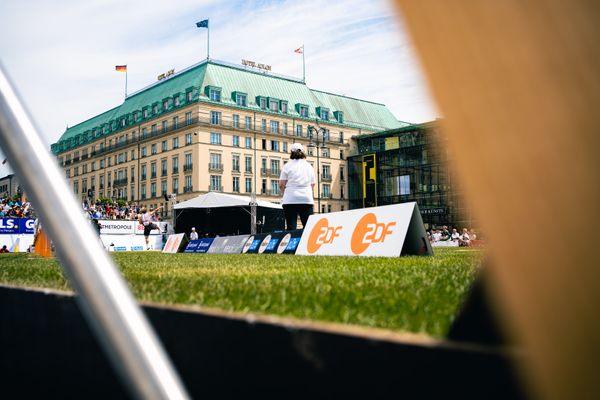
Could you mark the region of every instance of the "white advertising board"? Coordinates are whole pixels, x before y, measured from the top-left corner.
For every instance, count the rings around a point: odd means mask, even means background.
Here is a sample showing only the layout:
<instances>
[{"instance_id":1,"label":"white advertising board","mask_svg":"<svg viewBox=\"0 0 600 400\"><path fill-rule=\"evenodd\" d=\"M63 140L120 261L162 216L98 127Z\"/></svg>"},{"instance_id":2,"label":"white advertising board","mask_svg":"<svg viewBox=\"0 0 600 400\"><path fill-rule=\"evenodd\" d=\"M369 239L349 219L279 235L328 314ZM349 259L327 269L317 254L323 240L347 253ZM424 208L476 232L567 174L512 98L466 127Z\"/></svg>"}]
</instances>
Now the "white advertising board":
<instances>
[{"instance_id":1,"label":"white advertising board","mask_svg":"<svg viewBox=\"0 0 600 400\"><path fill-rule=\"evenodd\" d=\"M310 216L301 238L296 254L301 255L332 255L383 256L416 255L433 255L432 249L429 243L418 207L415 202L398 204L323 214L315 214Z\"/></svg>"},{"instance_id":2,"label":"white advertising board","mask_svg":"<svg viewBox=\"0 0 600 400\"><path fill-rule=\"evenodd\" d=\"M146 251L146 245L144 236L129 234L130 235L116 234L112 235L108 234L102 234L100 237L105 249L112 251ZM161 250L163 242L162 235L154 235L149 237L149 245L152 250Z\"/></svg>"},{"instance_id":3,"label":"white advertising board","mask_svg":"<svg viewBox=\"0 0 600 400\"><path fill-rule=\"evenodd\" d=\"M187 240L184 232L179 234L175 234L169 235L165 245L162 251L164 253L176 253L183 249L187 243Z\"/></svg>"},{"instance_id":4,"label":"white advertising board","mask_svg":"<svg viewBox=\"0 0 600 400\"><path fill-rule=\"evenodd\" d=\"M125 235L134 234L143 235L144 231L144 227L138 221L122 220L106 220L99 220L101 227L101 234L121 234ZM155 229L150 232L151 235L159 235L166 229L168 222L160 221L162 222L153 222L161 228L159 229Z\"/></svg>"},{"instance_id":5,"label":"white advertising board","mask_svg":"<svg viewBox=\"0 0 600 400\"><path fill-rule=\"evenodd\" d=\"M34 234L21 234L9 235L5 234L0 236L0 248L6 245L8 250L12 252L27 252L28 248L34 243Z\"/></svg>"}]
</instances>

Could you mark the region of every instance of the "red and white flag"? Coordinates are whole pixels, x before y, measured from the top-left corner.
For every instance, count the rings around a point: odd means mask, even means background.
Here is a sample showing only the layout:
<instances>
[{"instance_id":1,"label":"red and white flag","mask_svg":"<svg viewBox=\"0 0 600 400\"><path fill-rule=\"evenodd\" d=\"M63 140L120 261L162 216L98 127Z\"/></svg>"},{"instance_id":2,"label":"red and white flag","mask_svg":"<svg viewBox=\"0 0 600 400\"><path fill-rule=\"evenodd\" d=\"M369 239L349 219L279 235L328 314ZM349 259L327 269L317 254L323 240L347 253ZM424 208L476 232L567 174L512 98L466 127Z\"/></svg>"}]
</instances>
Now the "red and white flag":
<instances>
[{"instance_id":1,"label":"red and white flag","mask_svg":"<svg viewBox=\"0 0 600 400\"><path fill-rule=\"evenodd\" d=\"M298 48L293 51L300 54L303 54L304 46L302 46Z\"/></svg>"}]
</instances>

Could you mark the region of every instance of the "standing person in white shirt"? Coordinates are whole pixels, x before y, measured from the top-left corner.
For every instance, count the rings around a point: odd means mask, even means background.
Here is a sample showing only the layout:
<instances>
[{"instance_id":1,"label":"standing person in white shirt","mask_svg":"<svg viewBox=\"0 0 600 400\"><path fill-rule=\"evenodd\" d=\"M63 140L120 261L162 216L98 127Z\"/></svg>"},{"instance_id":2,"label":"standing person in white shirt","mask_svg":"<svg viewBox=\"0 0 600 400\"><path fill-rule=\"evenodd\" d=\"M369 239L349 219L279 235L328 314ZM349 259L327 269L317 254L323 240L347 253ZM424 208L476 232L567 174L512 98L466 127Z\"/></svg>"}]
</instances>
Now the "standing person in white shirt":
<instances>
[{"instance_id":1,"label":"standing person in white shirt","mask_svg":"<svg viewBox=\"0 0 600 400\"><path fill-rule=\"evenodd\" d=\"M191 230L190 236L190 240L198 240L198 234L195 229L195 227L192 227Z\"/></svg>"},{"instance_id":2,"label":"standing person in white shirt","mask_svg":"<svg viewBox=\"0 0 600 400\"><path fill-rule=\"evenodd\" d=\"M314 204L313 193L313 188L315 184L315 176L313 168L306 160L306 156L302 145L298 143L293 143L291 147L290 161L284 165L280 175L279 186L280 190L283 194L283 198L282 203L286 221L287 230L293 230L297 228L297 218L300 217L304 229L309 216L313 213Z\"/></svg>"}]
</instances>

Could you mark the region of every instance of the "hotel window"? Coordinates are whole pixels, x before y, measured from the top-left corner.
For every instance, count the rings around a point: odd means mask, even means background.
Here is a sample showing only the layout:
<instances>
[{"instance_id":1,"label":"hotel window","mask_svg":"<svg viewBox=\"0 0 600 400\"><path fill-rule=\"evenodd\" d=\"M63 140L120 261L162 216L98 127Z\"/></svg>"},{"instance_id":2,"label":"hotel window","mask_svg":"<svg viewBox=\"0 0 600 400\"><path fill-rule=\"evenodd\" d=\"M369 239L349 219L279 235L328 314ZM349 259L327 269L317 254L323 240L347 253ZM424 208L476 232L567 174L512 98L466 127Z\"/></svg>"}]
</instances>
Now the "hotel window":
<instances>
[{"instance_id":1,"label":"hotel window","mask_svg":"<svg viewBox=\"0 0 600 400\"><path fill-rule=\"evenodd\" d=\"M329 149L327 148L323 148L322 151L322 157L327 158L329 157L330 153L329 154Z\"/></svg>"},{"instance_id":2,"label":"hotel window","mask_svg":"<svg viewBox=\"0 0 600 400\"><path fill-rule=\"evenodd\" d=\"M176 194L177 194L179 190L178 189L178 177L177 179L176 177L172 179L172 192Z\"/></svg>"},{"instance_id":3,"label":"hotel window","mask_svg":"<svg viewBox=\"0 0 600 400\"><path fill-rule=\"evenodd\" d=\"M178 162L178 156L176 156L172 158L172 173L177 175L179 167Z\"/></svg>"},{"instance_id":4,"label":"hotel window","mask_svg":"<svg viewBox=\"0 0 600 400\"><path fill-rule=\"evenodd\" d=\"M209 90L209 96L210 100L218 102L222 101L221 100L221 89L211 88Z\"/></svg>"},{"instance_id":5,"label":"hotel window","mask_svg":"<svg viewBox=\"0 0 600 400\"><path fill-rule=\"evenodd\" d=\"M220 191L222 190L221 185L221 176L219 175L211 175L210 178L210 190L213 191Z\"/></svg>"},{"instance_id":6,"label":"hotel window","mask_svg":"<svg viewBox=\"0 0 600 400\"><path fill-rule=\"evenodd\" d=\"M232 187L233 190L231 191L238 193L240 192L240 186L239 188L240 181L239 183L239 178L238 176L234 176L233 178Z\"/></svg>"},{"instance_id":7,"label":"hotel window","mask_svg":"<svg viewBox=\"0 0 600 400\"><path fill-rule=\"evenodd\" d=\"M190 153L186 154L185 155L185 164L184 169L189 170L193 169L192 168L192 154Z\"/></svg>"},{"instance_id":8,"label":"hotel window","mask_svg":"<svg viewBox=\"0 0 600 400\"><path fill-rule=\"evenodd\" d=\"M287 114L288 110L288 106L287 102L283 101L281 101L281 112L285 114Z\"/></svg>"},{"instance_id":9,"label":"hotel window","mask_svg":"<svg viewBox=\"0 0 600 400\"><path fill-rule=\"evenodd\" d=\"M339 123L344 123L344 113L341 111L335 111L334 113L334 117L336 118Z\"/></svg>"},{"instance_id":10,"label":"hotel window","mask_svg":"<svg viewBox=\"0 0 600 400\"><path fill-rule=\"evenodd\" d=\"M341 181L345 181L345 172L343 164L341 167L340 165L340 179Z\"/></svg>"},{"instance_id":11,"label":"hotel window","mask_svg":"<svg viewBox=\"0 0 600 400\"><path fill-rule=\"evenodd\" d=\"M247 107L247 96L244 94L236 94L236 104L239 106Z\"/></svg>"},{"instance_id":12,"label":"hotel window","mask_svg":"<svg viewBox=\"0 0 600 400\"><path fill-rule=\"evenodd\" d=\"M321 110L320 113L320 118L323 120L329 120L329 112L326 110Z\"/></svg>"},{"instance_id":13,"label":"hotel window","mask_svg":"<svg viewBox=\"0 0 600 400\"><path fill-rule=\"evenodd\" d=\"M239 147L240 145L240 137L236 135L233 135L232 138L232 145L235 147Z\"/></svg>"},{"instance_id":14,"label":"hotel window","mask_svg":"<svg viewBox=\"0 0 600 400\"><path fill-rule=\"evenodd\" d=\"M221 112L213 111L211 111L211 124L218 125L220 124L221 120Z\"/></svg>"},{"instance_id":15,"label":"hotel window","mask_svg":"<svg viewBox=\"0 0 600 400\"><path fill-rule=\"evenodd\" d=\"M283 134L286 135L288 134L288 124L287 122L283 122Z\"/></svg>"},{"instance_id":16,"label":"hotel window","mask_svg":"<svg viewBox=\"0 0 600 400\"><path fill-rule=\"evenodd\" d=\"M148 111L148 109L144 109L143 112L143 118L147 118L149 114ZM105 128L107 131L106 127Z\"/></svg>"},{"instance_id":17,"label":"hotel window","mask_svg":"<svg viewBox=\"0 0 600 400\"><path fill-rule=\"evenodd\" d=\"M245 129L251 129L252 125L252 118L248 116L246 116L245 119Z\"/></svg>"},{"instance_id":18,"label":"hotel window","mask_svg":"<svg viewBox=\"0 0 600 400\"><path fill-rule=\"evenodd\" d=\"M167 182L168 181L165 180L161 181L161 195L165 195L168 194L167 189Z\"/></svg>"},{"instance_id":19,"label":"hotel window","mask_svg":"<svg viewBox=\"0 0 600 400\"><path fill-rule=\"evenodd\" d=\"M344 157L344 150L342 149L340 149L340 159L342 159L343 161Z\"/></svg>"},{"instance_id":20,"label":"hotel window","mask_svg":"<svg viewBox=\"0 0 600 400\"><path fill-rule=\"evenodd\" d=\"M275 133L279 133L279 122L277 121L270 121L270 132Z\"/></svg>"},{"instance_id":21,"label":"hotel window","mask_svg":"<svg viewBox=\"0 0 600 400\"><path fill-rule=\"evenodd\" d=\"M345 199L345 188L343 184L341 187L340 185L340 197L341 199Z\"/></svg>"},{"instance_id":22,"label":"hotel window","mask_svg":"<svg viewBox=\"0 0 600 400\"><path fill-rule=\"evenodd\" d=\"M158 114L158 105L156 104L152 106L152 110L153 114L156 114L154 115Z\"/></svg>"},{"instance_id":23,"label":"hotel window","mask_svg":"<svg viewBox=\"0 0 600 400\"><path fill-rule=\"evenodd\" d=\"M162 104L162 107L163 111L167 111L168 109L168 100L164 100Z\"/></svg>"},{"instance_id":24,"label":"hotel window","mask_svg":"<svg viewBox=\"0 0 600 400\"><path fill-rule=\"evenodd\" d=\"M135 160L135 150L131 150L131 160Z\"/></svg>"},{"instance_id":25,"label":"hotel window","mask_svg":"<svg viewBox=\"0 0 600 400\"><path fill-rule=\"evenodd\" d=\"M152 162L150 166L151 166L151 179L157 178L156 177L157 175L156 162Z\"/></svg>"},{"instance_id":26,"label":"hotel window","mask_svg":"<svg viewBox=\"0 0 600 400\"><path fill-rule=\"evenodd\" d=\"M174 106L177 107L180 105L180 99L179 95L178 95L174 97Z\"/></svg>"},{"instance_id":27,"label":"hotel window","mask_svg":"<svg viewBox=\"0 0 600 400\"><path fill-rule=\"evenodd\" d=\"M299 109L299 113L301 117L308 117L308 107L306 106L300 106Z\"/></svg>"},{"instance_id":28,"label":"hotel window","mask_svg":"<svg viewBox=\"0 0 600 400\"><path fill-rule=\"evenodd\" d=\"M141 198L142 200L146 199L146 185L142 185L141 190Z\"/></svg>"},{"instance_id":29,"label":"hotel window","mask_svg":"<svg viewBox=\"0 0 600 400\"><path fill-rule=\"evenodd\" d=\"M155 143L151 145L151 154L153 155L157 154L157 147L156 143Z\"/></svg>"},{"instance_id":30,"label":"hotel window","mask_svg":"<svg viewBox=\"0 0 600 400\"><path fill-rule=\"evenodd\" d=\"M261 192L262 194L266 194L267 184L267 179L262 179L261 186Z\"/></svg>"},{"instance_id":31,"label":"hotel window","mask_svg":"<svg viewBox=\"0 0 600 400\"><path fill-rule=\"evenodd\" d=\"M146 164L142 164L141 167L141 180L146 180L147 171L147 167Z\"/></svg>"},{"instance_id":32,"label":"hotel window","mask_svg":"<svg viewBox=\"0 0 600 400\"><path fill-rule=\"evenodd\" d=\"M104 161L102 158L99 162L99 168L102 169L104 168L105 164L104 165Z\"/></svg>"},{"instance_id":33,"label":"hotel window","mask_svg":"<svg viewBox=\"0 0 600 400\"><path fill-rule=\"evenodd\" d=\"M165 140L161 142L161 151L164 152L168 151L168 142Z\"/></svg>"},{"instance_id":34,"label":"hotel window","mask_svg":"<svg viewBox=\"0 0 600 400\"><path fill-rule=\"evenodd\" d=\"M262 150L267 150L267 141L266 139L262 139Z\"/></svg>"},{"instance_id":35,"label":"hotel window","mask_svg":"<svg viewBox=\"0 0 600 400\"><path fill-rule=\"evenodd\" d=\"M221 144L221 133L211 132L210 137L210 143L213 144Z\"/></svg>"},{"instance_id":36,"label":"hotel window","mask_svg":"<svg viewBox=\"0 0 600 400\"><path fill-rule=\"evenodd\" d=\"M179 139L178 137L174 137L172 140L172 148L175 149L179 147Z\"/></svg>"},{"instance_id":37,"label":"hotel window","mask_svg":"<svg viewBox=\"0 0 600 400\"><path fill-rule=\"evenodd\" d=\"M179 128L178 124L179 118L180 117L176 116L174 117L173 118L173 124L172 129L175 130Z\"/></svg>"},{"instance_id":38,"label":"hotel window","mask_svg":"<svg viewBox=\"0 0 600 400\"><path fill-rule=\"evenodd\" d=\"M331 169L330 165L322 165L322 178L325 179L331 179Z\"/></svg>"},{"instance_id":39,"label":"hotel window","mask_svg":"<svg viewBox=\"0 0 600 400\"><path fill-rule=\"evenodd\" d=\"M185 183L184 192L192 192L193 190L192 180L192 176L189 176L189 175L185 177Z\"/></svg>"},{"instance_id":40,"label":"hotel window","mask_svg":"<svg viewBox=\"0 0 600 400\"><path fill-rule=\"evenodd\" d=\"M67 169L66 172L66 178L70 178L70 169Z\"/></svg>"},{"instance_id":41,"label":"hotel window","mask_svg":"<svg viewBox=\"0 0 600 400\"><path fill-rule=\"evenodd\" d=\"M161 176L167 176L167 160L165 159L163 160L161 160Z\"/></svg>"},{"instance_id":42,"label":"hotel window","mask_svg":"<svg viewBox=\"0 0 600 400\"><path fill-rule=\"evenodd\" d=\"M328 129L324 129L323 132L323 141L325 142L329 141L330 137L330 131Z\"/></svg>"},{"instance_id":43,"label":"hotel window","mask_svg":"<svg viewBox=\"0 0 600 400\"><path fill-rule=\"evenodd\" d=\"M193 91L190 90L186 91L186 100L187 102L191 102L192 100L192 92Z\"/></svg>"},{"instance_id":44,"label":"hotel window","mask_svg":"<svg viewBox=\"0 0 600 400\"><path fill-rule=\"evenodd\" d=\"M322 189L323 197L326 198L331 198L331 194L330 185L328 184L324 184L322 185Z\"/></svg>"},{"instance_id":45,"label":"hotel window","mask_svg":"<svg viewBox=\"0 0 600 400\"><path fill-rule=\"evenodd\" d=\"M150 196L151 198L156 197L156 183L152 182L150 186Z\"/></svg>"},{"instance_id":46,"label":"hotel window","mask_svg":"<svg viewBox=\"0 0 600 400\"><path fill-rule=\"evenodd\" d=\"M238 155L233 155L232 158L232 170L236 172L240 172L240 156Z\"/></svg>"},{"instance_id":47,"label":"hotel window","mask_svg":"<svg viewBox=\"0 0 600 400\"><path fill-rule=\"evenodd\" d=\"M261 128L262 132L266 132L267 128L267 121L266 119L262 119L261 122Z\"/></svg>"},{"instance_id":48,"label":"hotel window","mask_svg":"<svg viewBox=\"0 0 600 400\"><path fill-rule=\"evenodd\" d=\"M155 124L154 123L151 127L151 133L154 137L157 133L157 125Z\"/></svg>"},{"instance_id":49,"label":"hotel window","mask_svg":"<svg viewBox=\"0 0 600 400\"><path fill-rule=\"evenodd\" d=\"M192 123L192 112L186 112L185 117L186 125L191 125Z\"/></svg>"},{"instance_id":50,"label":"hotel window","mask_svg":"<svg viewBox=\"0 0 600 400\"><path fill-rule=\"evenodd\" d=\"M275 175L275 174L278 175L280 174L280 161L278 160L271 160L271 173Z\"/></svg>"},{"instance_id":51,"label":"hotel window","mask_svg":"<svg viewBox=\"0 0 600 400\"><path fill-rule=\"evenodd\" d=\"M120 121L120 125L121 127L125 127L126 123L126 118L122 118Z\"/></svg>"},{"instance_id":52,"label":"hotel window","mask_svg":"<svg viewBox=\"0 0 600 400\"><path fill-rule=\"evenodd\" d=\"M342 131L340 131L339 136L339 143L343 143L344 141L344 132Z\"/></svg>"},{"instance_id":53,"label":"hotel window","mask_svg":"<svg viewBox=\"0 0 600 400\"><path fill-rule=\"evenodd\" d=\"M303 129L302 125L296 125L296 136L302 136L303 130Z\"/></svg>"},{"instance_id":54,"label":"hotel window","mask_svg":"<svg viewBox=\"0 0 600 400\"><path fill-rule=\"evenodd\" d=\"M222 170L221 159L221 154L215 153L211 153L210 156L210 169L215 170Z\"/></svg>"},{"instance_id":55,"label":"hotel window","mask_svg":"<svg viewBox=\"0 0 600 400\"><path fill-rule=\"evenodd\" d=\"M232 127L235 128L239 128L239 115L235 114L233 114L232 117Z\"/></svg>"},{"instance_id":56,"label":"hotel window","mask_svg":"<svg viewBox=\"0 0 600 400\"><path fill-rule=\"evenodd\" d=\"M260 98L259 99L259 107L262 109L266 109L267 107L267 99L262 97Z\"/></svg>"},{"instance_id":57,"label":"hotel window","mask_svg":"<svg viewBox=\"0 0 600 400\"><path fill-rule=\"evenodd\" d=\"M279 151L279 142L277 141L272 140L271 143L271 147L272 151Z\"/></svg>"},{"instance_id":58,"label":"hotel window","mask_svg":"<svg viewBox=\"0 0 600 400\"><path fill-rule=\"evenodd\" d=\"M250 156L245 156L245 172L251 173L252 171L252 157Z\"/></svg>"},{"instance_id":59,"label":"hotel window","mask_svg":"<svg viewBox=\"0 0 600 400\"><path fill-rule=\"evenodd\" d=\"M192 135L191 133L187 133L185 136L185 144L187 145L191 145L192 143Z\"/></svg>"},{"instance_id":60,"label":"hotel window","mask_svg":"<svg viewBox=\"0 0 600 400\"><path fill-rule=\"evenodd\" d=\"M271 194L274 195L278 195L279 193L279 181L277 180L271 180Z\"/></svg>"},{"instance_id":61,"label":"hotel window","mask_svg":"<svg viewBox=\"0 0 600 400\"><path fill-rule=\"evenodd\" d=\"M245 147L248 148L252 148L252 138L250 137L246 137L245 140Z\"/></svg>"},{"instance_id":62,"label":"hotel window","mask_svg":"<svg viewBox=\"0 0 600 400\"><path fill-rule=\"evenodd\" d=\"M279 110L279 101L275 100L269 100L269 107L270 111L274 112L278 112Z\"/></svg>"},{"instance_id":63,"label":"hotel window","mask_svg":"<svg viewBox=\"0 0 600 400\"><path fill-rule=\"evenodd\" d=\"M146 139L148 135L147 132L147 128L143 128L142 131L142 139Z\"/></svg>"},{"instance_id":64,"label":"hotel window","mask_svg":"<svg viewBox=\"0 0 600 400\"><path fill-rule=\"evenodd\" d=\"M287 142L283 142L282 145L282 151L286 153L288 152L288 144Z\"/></svg>"},{"instance_id":65,"label":"hotel window","mask_svg":"<svg viewBox=\"0 0 600 400\"><path fill-rule=\"evenodd\" d=\"M252 191L252 178L248 177L246 177L245 180L245 192L247 193L251 193Z\"/></svg>"},{"instance_id":66,"label":"hotel window","mask_svg":"<svg viewBox=\"0 0 600 400\"><path fill-rule=\"evenodd\" d=\"M74 194L79 195L79 183L78 181L74 181L73 186L73 188Z\"/></svg>"}]
</instances>

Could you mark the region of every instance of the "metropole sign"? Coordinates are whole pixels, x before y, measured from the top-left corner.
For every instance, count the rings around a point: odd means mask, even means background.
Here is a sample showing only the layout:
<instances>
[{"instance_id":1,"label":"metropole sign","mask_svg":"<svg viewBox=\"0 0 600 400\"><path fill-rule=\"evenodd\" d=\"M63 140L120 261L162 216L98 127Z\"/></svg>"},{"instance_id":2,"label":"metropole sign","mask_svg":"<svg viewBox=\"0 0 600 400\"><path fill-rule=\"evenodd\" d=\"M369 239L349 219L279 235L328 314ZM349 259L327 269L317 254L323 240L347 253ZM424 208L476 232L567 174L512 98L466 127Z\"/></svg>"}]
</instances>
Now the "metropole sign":
<instances>
[{"instance_id":1,"label":"metropole sign","mask_svg":"<svg viewBox=\"0 0 600 400\"><path fill-rule=\"evenodd\" d=\"M387 256L412 255L432 255L433 251L427 237L417 203L413 202L393 205L368 208L324 214L311 215L305 228L296 253L298 255L324 255Z\"/></svg>"}]
</instances>

